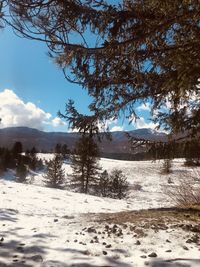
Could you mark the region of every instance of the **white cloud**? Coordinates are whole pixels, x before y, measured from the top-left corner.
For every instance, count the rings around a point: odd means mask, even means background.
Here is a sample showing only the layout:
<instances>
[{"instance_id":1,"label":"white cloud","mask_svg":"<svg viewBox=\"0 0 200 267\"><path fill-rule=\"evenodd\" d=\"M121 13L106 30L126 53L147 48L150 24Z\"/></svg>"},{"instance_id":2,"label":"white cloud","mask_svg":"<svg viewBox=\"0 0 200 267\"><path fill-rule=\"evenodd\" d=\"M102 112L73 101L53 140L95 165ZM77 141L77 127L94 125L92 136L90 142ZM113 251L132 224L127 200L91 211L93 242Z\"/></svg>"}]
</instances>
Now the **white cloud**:
<instances>
[{"instance_id":1,"label":"white cloud","mask_svg":"<svg viewBox=\"0 0 200 267\"><path fill-rule=\"evenodd\" d=\"M73 129L72 128L68 128L67 132L70 133L78 133L79 131L77 128Z\"/></svg>"},{"instance_id":2,"label":"white cloud","mask_svg":"<svg viewBox=\"0 0 200 267\"><path fill-rule=\"evenodd\" d=\"M52 124L54 127L58 127L67 125L67 123L61 120L61 119L57 117L52 120Z\"/></svg>"},{"instance_id":3,"label":"white cloud","mask_svg":"<svg viewBox=\"0 0 200 267\"><path fill-rule=\"evenodd\" d=\"M124 130L123 126L113 126L110 130L111 132L118 131L123 131Z\"/></svg>"},{"instance_id":4,"label":"white cloud","mask_svg":"<svg viewBox=\"0 0 200 267\"><path fill-rule=\"evenodd\" d=\"M2 92L0 92L0 117L2 120L0 126L1 128L5 127L24 126L25 126L38 129L43 129L45 125L50 123L51 114L44 111L31 102L26 103L16 95L13 91L9 89L6 89Z\"/></svg>"},{"instance_id":5,"label":"white cloud","mask_svg":"<svg viewBox=\"0 0 200 267\"><path fill-rule=\"evenodd\" d=\"M119 126L118 123L119 123L117 119L112 118L110 119L103 122L104 123L100 122L98 123L98 127L100 132L106 130L104 129L109 129L110 132L117 131L123 131L123 126Z\"/></svg>"},{"instance_id":6,"label":"white cloud","mask_svg":"<svg viewBox=\"0 0 200 267\"><path fill-rule=\"evenodd\" d=\"M164 133L168 134L169 132L162 128L158 129L156 128L160 125L158 123L154 123L150 121L151 122L146 122L144 118L142 117L140 117L140 118L133 122L132 121L132 125L136 128L134 129L149 129L156 130L158 132Z\"/></svg>"},{"instance_id":7,"label":"white cloud","mask_svg":"<svg viewBox=\"0 0 200 267\"><path fill-rule=\"evenodd\" d=\"M159 125L152 122L146 122L144 118L142 117L141 117L132 123L135 127L137 129L144 129L144 128L157 129L155 128Z\"/></svg>"},{"instance_id":8,"label":"white cloud","mask_svg":"<svg viewBox=\"0 0 200 267\"><path fill-rule=\"evenodd\" d=\"M139 106L137 108L138 111L151 111L151 107L149 102L145 103L143 103Z\"/></svg>"},{"instance_id":9,"label":"white cloud","mask_svg":"<svg viewBox=\"0 0 200 267\"><path fill-rule=\"evenodd\" d=\"M99 132L103 132L108 129L109 129L110 132L117 131L122 131L124 130L123 126L119 126L118 124L118 120L116 119L111 118L111 119L104 121L105 122L98 121L98 128ZM79 132L79 130L77 128L73 129L69 128L68 131L69 133L74 132Z\"/></svg>"}]
</instances>

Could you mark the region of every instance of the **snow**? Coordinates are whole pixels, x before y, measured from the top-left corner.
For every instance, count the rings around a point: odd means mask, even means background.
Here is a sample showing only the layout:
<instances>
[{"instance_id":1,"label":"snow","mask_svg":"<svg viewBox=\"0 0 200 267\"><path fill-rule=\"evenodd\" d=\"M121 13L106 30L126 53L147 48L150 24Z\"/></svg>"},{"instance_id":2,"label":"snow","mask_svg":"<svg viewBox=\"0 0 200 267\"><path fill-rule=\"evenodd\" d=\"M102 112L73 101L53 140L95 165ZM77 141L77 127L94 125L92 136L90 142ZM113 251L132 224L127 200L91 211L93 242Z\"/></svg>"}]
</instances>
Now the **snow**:
<instances>
[{"instance_id":1,"label":"snow","mask_svg":"<svg viewBox=\"0 0 200 267\"><path fill-rule=\"evenodd\" d=\"M30 266L58 266L88 266L92 267L103 266L121 267L142 266L188 266L195 267L200 266L200 244L186 244L185 241L193 235L180 228L173 228L169 222L166 229L143 228L142 224L137 225L137 231L145 231L143 236L130 231L132 223L128 222L125 228L117 224L117 227L123 228L123 236L119 236L105 232L105 225L109 223L101 217L101 213L110 214L118 212L172 206L170 199L166 196L165 189L169 186L168 181L169 176L175 185L184 175L199 177L200 169L187 168L183 166L183 160L173 160L173 173L168 176L160 173L162 161L158 162L144 161L140 162L120 161L108 159L101 159L100 163L103 169L110 171L114 168L122 169L127 177L130 184L130 191L128 197L123 200L111 199L76 193L66 190L53 189L44 187L43 173L32 173L33 184L21 184L13 181L14 174L10 171L4 175L0 181L0 238L4 239L0 244L0 263L5 263L9 266L13 263L23 266L23 261ZM72 171L70 165L66 162L63 167L67 177ZM38 154L40 158L48 160L52 158L52 154ZM185 259L169 263L162 263L163 259L167 260L178 258ZM155 259L147 256L153 251L159 256ZM139 183L141 190L134 190ZM95 228L97 233L86 229ZM111 221L109 227L113 227L115 222ZM104 242L112 247L106 249ZM37 262L33 257L38 256ZM139 240L141 245L135 244ZM43 263L39 262L42 256ZM97 236L99 242L95 242ZM108 254L104 255L105 250Z\"/></svg>"}]
</instances>

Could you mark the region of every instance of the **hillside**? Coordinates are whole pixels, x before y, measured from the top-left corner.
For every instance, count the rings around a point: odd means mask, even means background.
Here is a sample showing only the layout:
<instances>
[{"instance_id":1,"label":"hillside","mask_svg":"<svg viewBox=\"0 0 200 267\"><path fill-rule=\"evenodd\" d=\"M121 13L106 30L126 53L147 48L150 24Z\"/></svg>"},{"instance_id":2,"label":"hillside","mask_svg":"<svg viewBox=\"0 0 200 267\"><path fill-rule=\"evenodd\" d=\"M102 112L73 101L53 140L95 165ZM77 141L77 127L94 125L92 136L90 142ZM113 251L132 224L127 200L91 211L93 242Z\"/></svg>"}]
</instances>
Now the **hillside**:
<instances>
[{"instance_id":1,"label":"hillside","mask_svg":"<svg viewBox=\"0 0 200 267\"><path fill-rule=\"evenodd\" d=\"M52 151L55 147L57 143L66 144L71 150L74 146L75 142L80 138L78 133L49 132L45 132L30 128L24 127L12 127L0 129L0 146L12 147L15 142L18 141L22 142L25 149L30 148L34 146L40 151L44 150L45 151ZM128 154L132 153L127 137L126 138L125 132L120 131L118 132L112 132L112 141L107 140L104 138L100 144L99 142L99 147L102 154ZM157 132L150 129L140 129L128 132L130 135L139 138L151 140L166 140L166 134Z\"/></svg>"},{"instance_id":2,"label":"hillside","mask_svg":"<svg viewBox=\"0 0 200 267\"><path fill-rule=\"evenodd\" d=\"M0 193L1 197L0 212L1 227L0 234L0 266L37 267L138 267L148 266L155 267L161 266L194 267L200 266L200 241L199 237L200 231L200 210L187 210L183 211L172 208L173 204L165 191L170 187L175 188L184 177L190 178L199 177L200 168L192 169L184 168L182 160L173 160L173 172L170 176L173 183L168 184L169 176L159 173L163 161L152 163L151 161L133 162L102 159L101 166L109 171L114 168L121 168L128 178L130 184L128 197L123 200L117 200L76 193L66 190L51 189L43 186L43 173L34 173L30 179L33 184L22 184L12 181L13 176L10 171L0 181ZM67 177L71 172L70 165L65 162L64 167ZM53 155L39 154L39 158L48 159ZM141 185L139 190L136 185Z\"/></svg>"}]
</instances>

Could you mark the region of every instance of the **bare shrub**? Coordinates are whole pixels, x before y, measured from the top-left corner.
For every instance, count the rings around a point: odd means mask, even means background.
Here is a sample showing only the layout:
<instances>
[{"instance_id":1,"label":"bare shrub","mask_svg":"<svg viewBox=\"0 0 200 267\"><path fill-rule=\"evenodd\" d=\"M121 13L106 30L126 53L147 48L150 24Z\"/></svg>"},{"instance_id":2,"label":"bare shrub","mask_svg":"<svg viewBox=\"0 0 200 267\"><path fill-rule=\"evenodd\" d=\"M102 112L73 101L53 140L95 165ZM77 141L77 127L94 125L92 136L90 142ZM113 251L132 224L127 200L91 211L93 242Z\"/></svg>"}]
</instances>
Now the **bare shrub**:
<instances>
[{"instance_id":1,"label":"bare shrub","mask_svg":"<svg viewBox=\"0 0 200 267\"><path fill-rule=\"evenodd\" d=\"M175 205L182 208L186 208L200 205L200 184L196 184L190 180L191 181L186 181L186 179L182 179L178 185L176 186L171 187L168 191L167 189L167 193L170 198Z\"/></svg>"},{"instance_id":2,"label":"bare shrub","mask_svg":"<svg viewBox=\"0 0 200 267\"><path fill-rule=\"evenodd\" d=\"M142 185L138 183L134 183L136 184L133 184L132 189L136 191L141 191L142 189Z\"/></svg>"}]
</instances>

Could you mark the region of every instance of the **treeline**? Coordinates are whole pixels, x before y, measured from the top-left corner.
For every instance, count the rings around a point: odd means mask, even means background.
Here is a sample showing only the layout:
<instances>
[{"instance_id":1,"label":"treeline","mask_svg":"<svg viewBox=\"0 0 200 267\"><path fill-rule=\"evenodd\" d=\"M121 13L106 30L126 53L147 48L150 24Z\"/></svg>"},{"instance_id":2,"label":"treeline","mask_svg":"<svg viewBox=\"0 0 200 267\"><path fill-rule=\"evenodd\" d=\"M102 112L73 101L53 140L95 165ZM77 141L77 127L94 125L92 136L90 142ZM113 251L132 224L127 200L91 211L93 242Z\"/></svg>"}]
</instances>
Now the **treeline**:
<instances>
[{"instance_id":1,"label":"treeline","mask_svg":"<svg viewBox=\"0 0 200 267\"><path fill-rule=\"evenodd\" d=\"M35 172L42 171L43 173L43 181L46 186L53 188L64 189L66 188L77 192L94 195L122 199L127 195L128 187L127 179L120 169L114 169L109 173L101 168L99 164L100 155L98 146L94 140L87 135L83 135L76 144L75 148L71 152L66 145L57 144L54 149L53 158L49 160L43 160L38 158L37 154L38 152L35 147L24 152L21 142L16 142L12 148L13 149L0 148L0 173L1 175L9 169L15 170L15 181L24 183L27 182L27 177L36 174ZM72 173L66 175L63 165L64 162L71 165Z\"/></svg>"},{"instance_id":2,"label":"treeline","mask_svg":"<svg viewBox=\"0 0 200 267\"><path fill-rule=\"evenodd\" d=\"M75 147L73 151L69 151L67 157L69 161L68 162L71 166L72 170L72 174L68 174L67 181L67 188L72 190L76 192L95 195L105 197L116 198L121 199L127 196L128 188L128 184L126 176L122 172L121 170L113 169L109 174L106 170L102 170L102 169L99 163L100 157L99 149L96 143L93 138L88 135L82 135L77 142ZM57 144L55 151L53 159L47 162L47 168L44 181L47 186L55 188L65 188L66 184L66 180L65 173L62 167L63 159L62 148L61 150Z\"/></svg>"},{"instance_id":3,"label":"treeline","mask_svg":"<svg viewBox=\"0 0 200 267\"><path fill-rule=\"evenodd\" d=\"M120 160L138 161L151 160L157 160L169 158L185 158L188 164L200 165L200 140L198 139L194 139L196 140L192 140L179 142L172 141L174 142L153 142L147 145L146 146L146 147L142 149L146 151L136 152L135 152L133 147L132 153L100 153L101 157Z\"/></svg>"},{"instance_id":4,"label":"treeline","mask_svg":"<svg viewBox=\"0 0 200 267\"><path fill-rule=\"evenodd\" d=\"M26 182L28 174L34 175L34 172L43 171L43 182L49 187L63 189L67 188L76 192L120 199L126 197L129 188L126 176L122 172L120 169L114 169L109 173L105 170L102 169L99 163L100 157L99 147L92 137L87 134L83 134L77 142L74 149L71 152L66 144L57 144L54 149L53 158L50 160L43 160L38 157L38 150L34 147L29 150L23 151L23 147L20 142L16 142L10 150L4 148L0 148L0 174L10 169L15 171L16 182ZM189 166L200 166L200 144L199 140L194 140L181 143L172 142L164 143L152 143L146 152L142 152L137 155L140 160L164 159L162 174L167 174L171 172L171 162L173 158L181 157L186 159L185 164ZM63 168L63 164L64 162L71 165L72 173L67 173Z\"/></svg>"},{"instance_id":5,"label":"treeline","mask_svg":"<svg viewBox=\"0 0 200 267\"><path fill-rule=\"evenodd\" d=\"M34 171L43 169L43 164L42 160L37 158L37 151L35 147L23 153L23 146L21 142L16 142L11 149L4 148L0 148L0 174L2 174L9 169L15 170L16 181L23 182L25 181L27 176L30 171Z\"/></svg>"},{"instance_id":6,"label":"treeline","mask_svg":"<svg viewBox=\"0 0 200 267\"><path fill-rule=\"evenodd\" d=\"M10 149L2 147L0 147L0 173L1 175L6 171L9 169L15 170L16 181L25 182L27 176L32 170L32 172L37 171L44 170L47 163L48 162L43 162L43 160L38 158L37 156L38 150L34 147L25 151L24 152L23 145L21 142L15 142L12 148ZM66 144L62 145L58 143L55 147L54 152L61 155L63 159L67 159L70 152Z\"/></svg>"},{"instance_id":7,"label":"treeline","mask_svg":"<svg viewBox=\"0 0 200 267\"><path fill-rule=\"evenodd\" d=\"M170 141L166 143L155 143L151 144L149 149L147 153L155 160L160 159L166 159L181 158L185 158L187 164L189 165L200 166L200 139L195 139L193 140L188 140L180 142L172 141Z\"/></svg>"}]
</instances>

